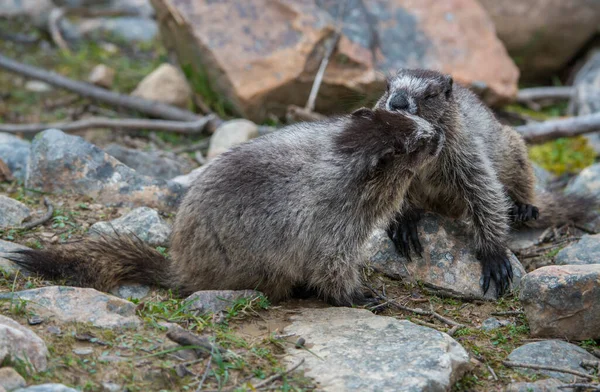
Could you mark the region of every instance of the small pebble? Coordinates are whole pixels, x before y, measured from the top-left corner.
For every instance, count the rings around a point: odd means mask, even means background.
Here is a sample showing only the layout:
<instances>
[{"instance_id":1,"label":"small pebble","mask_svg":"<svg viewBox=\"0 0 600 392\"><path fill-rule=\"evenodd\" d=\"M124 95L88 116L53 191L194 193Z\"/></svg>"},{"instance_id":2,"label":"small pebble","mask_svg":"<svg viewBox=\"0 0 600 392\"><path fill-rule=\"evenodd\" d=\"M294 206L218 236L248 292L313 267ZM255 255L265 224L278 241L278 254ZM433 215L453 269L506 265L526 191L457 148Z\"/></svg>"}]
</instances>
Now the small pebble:
<instances>
[{"instance_id":1,"label":"small pebble","mask_svg":"<svg viewBox=\"0 0 600 392\"><path fill-rule=\"evenodd\" d=\"M44 319L41 317L37 315L33 315L32 317L28 318L28 324L31 325L36 325L40 324L44 322Z\"/></svg>"},{"instance_id":2,"label":"small pebble","mask_svg":"<svg viewBox=\"0 0 600 392\"><path fill-rule=\"evenodd\" d=\"M93 349L91 348L79 348L71 350L75 353L75 354L84 356L85 355L89 355L93 353Z\"/></svg>"},{"instance_id":3,"label":"small pebble","mask_svg":"<svg viewBox=\"0 0 600 392\"><path fill-rule=\"evenodd\" d=\"M306 342L304 338L300 337L296 342L295 347L301 349L299 348L303 348Z\"/></svg>"}]
</instances>

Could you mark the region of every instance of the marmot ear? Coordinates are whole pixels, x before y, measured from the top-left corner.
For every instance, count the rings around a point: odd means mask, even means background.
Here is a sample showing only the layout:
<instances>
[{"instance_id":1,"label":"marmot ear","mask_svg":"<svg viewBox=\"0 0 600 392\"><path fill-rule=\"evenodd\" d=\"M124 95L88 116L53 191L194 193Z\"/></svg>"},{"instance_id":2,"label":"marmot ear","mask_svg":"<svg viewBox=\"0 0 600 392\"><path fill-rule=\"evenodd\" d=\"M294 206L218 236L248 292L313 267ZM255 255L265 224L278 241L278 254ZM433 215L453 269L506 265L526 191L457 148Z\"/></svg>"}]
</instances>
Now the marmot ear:
<instances>
[{"instance_id":1,"label":"marmot ear","mask_svg":"<svg viewBox=\"0 0 600 392\"><path fill-rule=\"evenodd\" d=\"M447 98L451 95L452 90L453 86L453 77L450 75L446 75L445 78L445 94Z\"/></svg>"},{"instance_id":2,"label":"marmot ear","mask_svg":"<svg viewBox=\"0 0 600 392\"><path fill-rule=\"evenodd\" d=\"M351 113L352 116L368 118L372 117L373 113L373 110L370 109L365 107L362 107L356 110Z\"/></svg>"}]
</instances>

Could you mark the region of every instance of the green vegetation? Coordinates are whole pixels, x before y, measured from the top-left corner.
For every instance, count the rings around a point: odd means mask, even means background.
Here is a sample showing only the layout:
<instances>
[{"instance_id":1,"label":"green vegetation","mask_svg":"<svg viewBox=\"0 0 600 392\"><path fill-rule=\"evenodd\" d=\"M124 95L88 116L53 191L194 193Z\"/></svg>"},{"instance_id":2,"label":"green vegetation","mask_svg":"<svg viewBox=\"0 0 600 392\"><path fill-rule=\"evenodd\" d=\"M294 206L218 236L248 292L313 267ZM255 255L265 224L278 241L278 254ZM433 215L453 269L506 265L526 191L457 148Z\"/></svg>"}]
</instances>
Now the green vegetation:
<instances>
[{"instance_id":1,"label":"green vegetation","mask_svg":"<svg viewBox=\"0 0 600 392\"><path fill-rule=\"evenodd\" d=\"M586 138L581 136L570 138L562 138L539 145L534 145L529 148L529 155L531 160L555 174L560 175L567 173L571 174L579 172L584 168L594 163L596 155L594 150L588 144Z\"/></svg>"}]
</instances>

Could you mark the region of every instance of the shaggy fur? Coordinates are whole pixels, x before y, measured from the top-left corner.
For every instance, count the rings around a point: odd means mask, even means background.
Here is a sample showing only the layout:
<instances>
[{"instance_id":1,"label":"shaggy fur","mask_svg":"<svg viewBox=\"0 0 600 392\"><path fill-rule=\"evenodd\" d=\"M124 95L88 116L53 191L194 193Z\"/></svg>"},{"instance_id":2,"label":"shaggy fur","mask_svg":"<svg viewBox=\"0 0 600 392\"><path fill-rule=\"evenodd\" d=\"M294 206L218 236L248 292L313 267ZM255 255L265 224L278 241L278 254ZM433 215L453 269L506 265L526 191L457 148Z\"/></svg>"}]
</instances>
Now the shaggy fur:
<instances>
[{"instance_id":1,"label":"shaggy fur","mask_svg":"<svg viewBox=\"0 0 600 392\"><path fill-rule=\"evenodd\" d=\"M418 69L412 70L406 69L400 71L388 81L388 89L374 107L381 109L420 116L446 135L446 143L438 158L422 167L411 184L402 210L387 231L402 253L409 255L409 237L416 251L421 252L421 246L418 240L415 223L421 210L430 210L452 218L468 217L472 225L476 250L482 265L482 289L487 292L491 278L495 283L499 296L507 289L512 276L512 269L506 253L506 240L510 223L521 223L531 227L541 227L578 221L586 218L587 207L595 203L594 199L583 197L567 197L548 193L536 194L534 187L536 181L523 139L513 128L501 125L490 110L481 102L477 96L465 88L454 84L450 76L435 71Z\"/></svg>"},{"instance_id":2,"label":"shaggy fur","mask_svg":"<svg viewBox=\"0 0 600 392\"><path fill-rule=\"evenodd\" d=\"M307 287L335 305L350 305L361 297L360 276L361 250L375 226L388 223L401 207L406 190L414 173L438 154L445 138L420 117L381 110L361 109L350 115L319 122L296 124L238 146L211 161L197 178L182 201L174 223L169 260L131 236L112 236L88 239L80 243L43 250L18 251L11 259L21 265L50 278L65 278L77 285L107 290L125 281L157 284L177 290L181 295L207 289L259 289L273 301L284 299L297 287Z\"/></svg>"}]
</instances>

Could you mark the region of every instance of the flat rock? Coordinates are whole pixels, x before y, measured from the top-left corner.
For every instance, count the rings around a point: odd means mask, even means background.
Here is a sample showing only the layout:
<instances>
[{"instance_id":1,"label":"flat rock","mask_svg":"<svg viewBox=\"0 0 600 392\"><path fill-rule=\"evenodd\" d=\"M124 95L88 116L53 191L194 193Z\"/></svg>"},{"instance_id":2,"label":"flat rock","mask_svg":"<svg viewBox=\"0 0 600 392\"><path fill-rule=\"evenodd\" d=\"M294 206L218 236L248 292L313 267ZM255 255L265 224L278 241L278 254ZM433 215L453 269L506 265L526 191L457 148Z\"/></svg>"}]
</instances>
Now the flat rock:
<instances>
[{"instance_id":1,"label":"flat rock","mask_svg":"<svg viewBox=\"0 0 600 392\"><path fill-rule=\"evenodd\" d=\"M590 264L600 264L600 234L596 234L594 235L583 235L579 241L564 248L559 251L555 258L555 263L560 265L575 264L573 265Z\"/></svg>"},{"instance_id":2,"label":"flat rock","mask_svg":"<svg viewBox=\"0 0 600 392\"><path fill-rule=\"evenodd\" d=\"M26 388L20 388L12 392L78 392L77 390L66 386L62 384L54 383L48 383L46 384L41 384L33 386L30 386Z\"/></svg>"},{"instance_id":3,"label":"flat rock","mask_svg":"<svg viewBox=\"0 0 600 392\"><path fill-rule=\"evenodd\" d=\"M232 12L228 3L205 0L180 0L169 5L159 2L154 2L161 38L176 51L180 63L189 65L194 76L201 80L210 80L210 87L217 96L223 96L240 116L259 123L271 113L283 118L289 105L305 106L327 43L334 33L339 2L331 0L303 2L252 0L236 4L236 12ZM477 0L421 1L366 1L363 8L357 1L350 2L343 19L342 34L335 53L330 59L316 103L316 112L327 114L349 110L340 97L357 94L373 98L380 96L385 88L384 75L403 67L439 69L453 75L458 82L477 89L488 103L496 103L512 98L517 92L518 70L495 34L493 23ZM174 18L183 22L179 24L169 23Z\"/></svg>"},{"instance_id":4,"label":"flat rock","mask_svg":"<svg viewBox=\"0 0 600 392\"><path fill-rule=\"evenodd\" d=\"M425 214L419 223L418 228L421 243L424 249L423 258L415 254L411 254L412 261L408 261L398 253L393 243L386 234L384 230L378 230L372 235L366 248L366 254L373 268L395 279L412 279L423 282L426 286L443 294L461 298L484 299L495 299L497 295L493 281L484 298L480 285L481 267L479 262L476 258L472 246L472 238L465 224L431 214ZM510 257L513 268L514 277L511 289L518 287L521 279L525 272L522 266L515 256L511 252Z\"/></svg>"},{"instance_id":5,"label":"flat rock","mask_svg":"<svg viewBox=\"0 0 600 392\"><path fill-rule=\"evenodd\" d=\"M7 228L21 225L24 219L28 217L31 212L28 207L24 204L16 200L0 194L0 228Z\"/></svg>"},{"instance_id":6,"label":"flat rock","mask_svg":"<svg viewBox=\"0 0 600 392\"><path fill-rule=\"evenodd\" d=\"M456 341L446 334L427 327L416 325L408 321L388 317L378 316L367 310L342 307L316 309L300 309L298 313L291 317L292 324L284 328L284 333L293 333L306 339L306 346L310 351L297 349L292 345L285 346L293 364L304 358L305 364L300 369L305 371L305 376L313 378L319 385L319 390L328 391L379 391L383 390L404 391L447 391L470 367L468 353Z\"/></svg>"},{"instance_id":7,"label":"flat rock","mask_svg":"<svg viewBox=\"0 0 600 392\"><path fill-rule=\"evenodd\" d=\"M250 121L243 119L237 119L228 121L219 126L211 138L207 158L211 159L235 146L258 136L258 129L257 125Z\"/></svg>"},{"instance_id":8,"label":"flat rock","mask_svg":"<svg viewBox=\"0 0 600 392\"><path fill-rule=\"evenodd\" d=\"M120 298L127 299L141 299L147 296L150 291L150 287L145 285L139 284L127 284L114 288L110 293Z\"/></svg>"},{"instance_id":9,"label":"flat rock","mask_svg":"<svg viewBox=\"0 0 600 392\"><path fill-rule=\"evenodd\" d=\"M225 310L232 305L232 303L241 298L252 298L257 297L260 293L253 290L206 290L196 292L187 297L185 301L192 301L188 308L199 313L208 313L206 312L216 313Z\"/></svg>"},{"instance_id":10,"label":"flat rock","mask_svg":"<svg viewBox=\"0 0 600 392\"><path fill-rule=\"evenodd\" d=\"M14 275L18 271L23 274L29 274L25 270L21 268L11 261L7 259L2 257L8 253L18 250L25 250L31 248L11 242L2 240L0 240L0 270L2 270L10 276Z\"/></svg>"},{"instance_id":11,"label":"flat rock","mask_svg":"<svg viewBox=\"0 0 600 392\"><path fill-rule=\"evenodd\" d=\"M596 163L584 169L569 183L565 189L565 193L570 194L591 194L600 197L600 164Z\"/></svg>"},{"instance_id":12,"label":"flat rock","mask_svg":"<svg viewBox=\"0 0 600 392\"><path fill-rule=\"evenodd\" d=\"M180 107L185 108L189 105L191 98L192 92L183 73L176 67L167 63L163 63L156 69L141 81L131 95Z\"/></svg>"},{"instance_id":13,"label":"flat rock","mask_svg":"<svg viewBox=\"0 0 600 392\"><path fill-rule=\"evenodd\" d=\"M0 133L0 159L6 163L12 174L16 178L22 181L25 181L27 163L30 151L30 142L22 139L10 134L4 133Z\"/></svg>"},{"instance_id":14,"label":"flat rock","mask_svg":"<svg viewBox=\"0 0 600 392\"><path fill-rule=\"evenodd\" d=\"M26 179L27 187L51 193L69 193L85 195L95 198L97 202L130 207L145 206L168 210L174 209L184 190L180 184L155 179L141 175L80 137L66 134L59 130L51 129L39 133L33 140Z\"/></svg>"},{"instance_id":15,"label":"flat rock","mask_svg":"<svg viewBox=\"0 0 600 392\"><path fill-rule=\"evenodd\" d=\"M15 292L14 297L28 301L27 309L33 311L40 316L50 318L62 323L73 322L90 323L95 327L112 329L117 328L135 328L141 326L141 321L136 315L136 305L131 302L88 288L80 288L61 286L50 286L41 288ZM10 298L11 293L1 293L0 298Z\"/></svg>"},{"instance_id":16,"label":"flat rock","mask_svg":"<svg viewBox=\"0 0 600 392\"><path fill-rule=\"evenodd\" d=\"M538 79L547 77L562 69L596 32L600 15L600 3L593 0L531 0L527 1L511 0L480 0L481 5L485 8L495 25L495 31L521 70L522 79Z\"/></svg>"},{"instance_id":17,"label":"flat rock","mask_svg":"<svg viewBox=\"0 0 600 392\"><path fill-rule=\"evenodd\" d=\"M521 282L521 289L519 297L524 309L530 328L532 337L555 337L575 340L596 339L600 338L600 263L590 265L576 265L548 266L540 268L526 275Z\"/></svg>"},{"instance_id":18,"label":"flat rock","mask_svg":"<svg viewBox=\"0 0 600 392\"><path fill-rule=\"evenodd\" d=\"M484 320L480 328L481 329L487 331L491 331L512 324L511 321L507 320L500 320L494 317L491 317L485 320Z\"/></svg>"},{"instance_id":19,"label":"flat rock","mask_svg":"<svg viewBox=\"0 0 600 392\"><path fill-rule=\"evenodd\" d=\"M592 372L581 366L582 360L596 360L598 359L579 346L560 340L547 340L527 344L516 349L508 356L507 360L512 362L525 363L533 365L550 366L563 368L589 374ZM537 374L557 379L563 382L574 382L577 377L573 375L552 371L521 368L513 368L519 372L530 375Z\"/></svg>"},{"instance_id":20,"label":"flat rock","mask_svg":"<svg viewBox=\"0 0 600 392\"><path fill-rule=\"evenodd\" d=\"M72 21L65 19L62 20L60 26L63 31L66 38L73 40L96 39L100 39L104 37L118 37L127 43L151 42L158 36L158 28L155 20L151 18L142 16L121 16L123 17L97 18L83 18L76 21Z\"/></svg>"},{"instance_id":21,"label":"flat rock","mask_svg":"<svg viewBox=\"0 0 600 392\"><path fill-rule=\"evenodd\" d=\"M0 315L0 364L6 359L18 359L30 362L35 372L44 371L47 367L47 361L48 351L46 345L42 339L29 329L21 325L17 322L7 317Z\"/></svg>"},{"instance_id":22,"label":"flat rock","mask_svg":"<svg viewBox=\"0 0 600 392\"><path fill-rule=\"evenodd\" d=\"M140 207L131 211L125 215L109 222L98 222L92 225L89 231L91 235L100 233L105 234L113 234L115 231L120 234L133 234L150 245L153 246L168 246L169 238L171 231L171 227L161 218L156 210L146 207Z\"/></svg>"},{"instance_id":23,"label":"flat rock","mask_svg":"<svg viewBox=\"0 0 600 392\"><path fill-rule=\"evenodd\" d=\"M148 152L128 148L115 144L110 144L104 149L107 153L126 165L143 175L159 179L167 180L185 173L189 172L191 169L190 165L182 161L174 154L165 153L156 151Z\"/></svg>"},{"instance_id":24,"label":"flat rock","mask_svg":"<svg viewBox=\"0 0 600 392\"><path fill-rule=\"evenodd\" d=\"M555 379L550 378L533 382L521 382L509 384L504 390L506 392L557 392L561 390L557 387L564 384L560 381Z\"/></svg>"},{"instance_id":25,"label":"flat rock","mask_svg":"<svg viewBox=\"0 0 600 392\"><path fill-rule=\"evenodd\" d=\"M15 389L25 387L26 383L23 377L14 369L10 367L2 367L0 370L0 387L2 387L7 391L11 391Z\"/></svg>"},{"instance_id":26,"label":"flat rock","mask_svg":"<svg viewBox=\"0 0 600 392\"><path fill-rule=\"evenodd\" d=\"M513 252L517 252L536 245L541 235L544 233L545 229L529 228L522 228L524 229L514 230L509 233L508 248Z\"/></svg>"}]
</instances>

